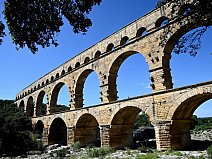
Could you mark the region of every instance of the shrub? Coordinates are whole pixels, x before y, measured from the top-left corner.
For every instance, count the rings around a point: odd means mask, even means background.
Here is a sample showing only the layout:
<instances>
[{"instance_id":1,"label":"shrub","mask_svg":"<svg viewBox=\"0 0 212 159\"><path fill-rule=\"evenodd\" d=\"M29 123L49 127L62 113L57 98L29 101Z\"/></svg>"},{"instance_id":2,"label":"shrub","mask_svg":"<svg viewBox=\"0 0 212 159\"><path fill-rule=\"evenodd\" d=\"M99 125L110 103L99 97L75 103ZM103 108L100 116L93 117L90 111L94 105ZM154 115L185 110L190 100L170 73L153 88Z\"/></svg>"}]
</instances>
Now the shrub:
<instances>
[{"instance_id":1,"label":"shrub","mask_svg":"<svg viewBox=\"0 0 212 159\"><path fill-rule=\"evenodd\" d=\"M136 158L137 159L157 159L157 154L153 153L146 153L148 154L137 155Z\"/></svg>"},{"instance_id":2,"label":"shrub","mask_svg":"<svg viewBox=\"0 0 212 159\"><path fill-rule=\"evenodd\" d=\"M67 149L65 148L61 149L56 151L56 156L59 157L66 157L67 151Z\"/></svg>"},{"instance_id":3,"label":"shrub","mask_svg":"<svg viewBox=\"0 0 212 159\"><path fill-rule=\"evenodd\" d=\"M87 149L87 153L89 157L98 157L102 158L108 154L112 153L113 151L113 149L109 147L104 147L100 148L89 148Z\"/></svg>"},{"instance_id":4,"label":"shrub","mask_svg":"<svg viewBox=\"0 0 212 159\"><path fill-rule=\"evenodd\" d=\"M79 151L80 149L80 142L78 141L76 142L72 145L73 151Z\"/></svg>"},{"instance_id":5,"label":"shrub","mask_svg":"<svg viewBox=\"0 0 212 159\"><path fill-rule=\"evenodd\" d=\"M207 148L207 153L209 158L212 158L212 144L211 146Z\"/></svg>"}]
</instances>

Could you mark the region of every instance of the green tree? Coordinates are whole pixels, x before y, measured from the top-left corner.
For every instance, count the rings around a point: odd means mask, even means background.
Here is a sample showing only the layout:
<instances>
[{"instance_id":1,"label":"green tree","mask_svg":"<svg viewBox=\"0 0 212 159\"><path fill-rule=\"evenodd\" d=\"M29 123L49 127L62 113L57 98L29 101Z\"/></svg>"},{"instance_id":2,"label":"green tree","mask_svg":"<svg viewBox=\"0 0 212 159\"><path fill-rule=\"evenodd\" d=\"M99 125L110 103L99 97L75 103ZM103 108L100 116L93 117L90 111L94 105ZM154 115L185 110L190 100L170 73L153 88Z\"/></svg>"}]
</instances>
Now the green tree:
<instances>
[{"instance_id":1,"label":"green tree","mask_svg":"<svg viewBox=\"0 0 212 159\"><path fill-rule=\"evenodd\" d=\"M30 150L34 150L38 147L38 143L35 137L32 133L32 128L31 119L24 113L17 108L12 102L12 101L5 100L4 104L4 100L0 100L4 105L0 110L0 155L1 157L4 153L8 156L14 156L21 155L25 153Z\"/></svg>"},{"instance_id":2,"label":"green tree","mask_svg":"<svg viewBox=\"0 0 212 159\"><path fill-rule=\"evenodd\" d=\"M189 2L185 3L185 1L179 0L159 0L156 5L156 9L165 5L169 7L171 7L171 17L176 14L176 9L184 4L184 10L183 14L179 15L182 17L186 17L190 24L194 26L202 24L201 25L202 27L195 29L181 37L177 43L176 44L173 51L178 54L183 53L188 53L192 56L196 55L201 46L201 38L210 26L211 26L212 22L211 20L212 14L211 9L212 11L212 1L210 0L196 0ZM165 33L164 31L164 36L160 38L164 39L164 42L162 42L162 45L166 43L166 37L172 29L171 26ZM179 24L181 24L185 22L180 19L179 20ZM190 27L188 24L187 28L183 28L189 31L189 27Z\"/></svg>"},{"instance_id":3,"label":"green tree","mask_svg":"<svg viewBox=\"0 0 212 159\"><path fill-rule=\"evenodd\" d=\"M149 120L148 114L147 116L145 113L141 113L143 114L140 114L137 116L136 121L134 125L135 130L136 129L142 126L152 126L150 121Z\"/></svg>"},{"instance_id":4,"label":"green tree","mask_svg":"<svg viewBox=\"0 0 212 159\"><path fill-rule=\"evenodd\" d=\"M5 7L3 12L5 17L8 28L14 44L19 48L28 47L32 53L36 53L38 50L38 46L45 48L51 45L58 46L56 36L60 31L60 29L63 24L63 17L65 17L73 28L74 33L85 33L92 24L92 20L86 16L91 12L93 6L101 4L101 0L39 0L5 0L4 3L4 7ZM1 20L0 22L0 43L2 42L2 38L5 36L4 29L5 27Z\"/></svg>"}]
</instances>

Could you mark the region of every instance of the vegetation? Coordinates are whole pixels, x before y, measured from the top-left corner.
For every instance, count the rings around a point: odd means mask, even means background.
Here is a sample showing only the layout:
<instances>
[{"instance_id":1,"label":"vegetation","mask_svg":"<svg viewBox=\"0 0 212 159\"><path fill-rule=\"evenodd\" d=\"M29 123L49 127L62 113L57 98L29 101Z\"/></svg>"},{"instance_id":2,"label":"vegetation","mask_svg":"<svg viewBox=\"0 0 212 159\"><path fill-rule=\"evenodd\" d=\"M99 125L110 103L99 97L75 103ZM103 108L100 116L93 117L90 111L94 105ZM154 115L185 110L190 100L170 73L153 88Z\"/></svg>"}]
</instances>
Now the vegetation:
<instances>
[{"instance_id":1,"label":"vegetation","mask_svg":"<svg viewBox=\"0 0 212 159\"><path fill-rule=\"evenodd\" d=\"M0 156L6 155L7 156L15 156L25 154L29 151L38 150L42 150L42 145L41 141L37 141L36 135L32 133L32 129L31 120L29 117L27 117L25 113L16 108L12 101L8 100L0 100L0 108L1 106L0 113Z\"/></svg>"},{"instance_id":2,"label":"vegetation","mask_svg":"<svg viewBox=\"0 0 212 159\"><path fill-rule=\"evenodd\" d=\"M34 54L38 49L37 45L44 48L52 45L56 46L58 45L56 37L64 23L63 21L63 17L67 19L70 24L73 28L73 33L85 33L92 24L92 21L86 16L91 12L93 6L101 4L101 0L62 0L44 1L22 0L23 1L15 0L4 0L4 14L10 34L12 38L14 44L19 48L28 47ZM4 30L6 26L0 20L0 45L5 34Z\"/></svg>"},{"instance_id":3,"label":"vegetation","mask_svg":"<svg viewBox=\"0 0 212 159\"><path fill-rule=\"evenodd\" d=\"M109 147L103 147L99 148L89 148L87 149L87 153L89 157L96 157L103 158L108 154L112 153L113 151L113 149Z\"/></svg>"},{"instance_id":4,"label":"vegetation","mask_svg":"<svg viewBox=\"0 0 212 159\"><path fill-rule=\"evenodd\" d=\"M181 37L179 41L178 40L176 44L173 51L178 54L181 53L187 53L187 51L190 55L195 56L200 48L201 46L201 38L208 28L211 26L212 22L211 20L212 14L211 9L212 11L212 1L210 0L195 0L184 6L184 12L179 16L183 16L188 18L186 19L191 25L185 26L184 30L190 31L190 27L193 26L199 27L201 23L202 28L195 29ZM169 16L172 17L175 15L175 9L182 5L182 0L159 0L156 5L156 8L161 7L166 4L172 8L172 10ZM169 33L173 29L169 26L168 29L164 31L164 35L161 37L162 41L161 45L163 45L167 42L166 40ZM180 19L179 24L180 25L185 24L186 22Z\"/></svg>"},{"instance_id":5,"label":"vegetation","mask_svg":"<svg viewBox=\"0 0 212 159\"><path fill-rule=\"evenodd\" d=\"M212 117L199 118L198 119L196 115L194 115L193 114L192 119L191 129L193 129L193 131L197 131L204 130L212 129Z\"/></svg>"},{"instance_id":6,"label":"vegetation","mask_svg":"<svg viewBox=\"0 0 212 159\"><path fill-rule=\"evenodd\" d=\"M212 158L212 144L211 146L207 148L207 153L209 158Z\"/></svg>"},{"instance_id":7,"label":"vegetation","mask_svg":"<svg viewBox=\"0 0 212 159\"><path fill-rule=\"evenodd\" d=\"M146 153L148 154L144 154L140 155L140 154L136 156L136 159L157 159L157 154L155 153Z\"/></svg>"},{"instance_id":8,"label":"vegetation","mask_svg":"<svg viewBox=\"0 0 212 159\"><path fill-rule=\"evenodd\" d=\"M137 116L136 121L134 125L134 129L136 129L142 126L152 126L150 120L149 122L149 118L145 113L141 113L143 114L140 114Z\"/></svg>"}]
</instances>

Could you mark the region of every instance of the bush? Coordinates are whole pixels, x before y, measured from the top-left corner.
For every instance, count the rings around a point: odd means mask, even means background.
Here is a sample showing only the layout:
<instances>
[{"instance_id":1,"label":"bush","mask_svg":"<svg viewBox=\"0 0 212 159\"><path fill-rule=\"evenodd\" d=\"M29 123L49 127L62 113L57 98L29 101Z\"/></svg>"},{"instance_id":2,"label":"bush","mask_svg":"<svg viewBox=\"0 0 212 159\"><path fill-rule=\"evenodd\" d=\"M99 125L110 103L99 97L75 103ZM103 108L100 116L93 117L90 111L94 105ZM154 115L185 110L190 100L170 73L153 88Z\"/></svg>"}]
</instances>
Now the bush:
<instances>
[{"instance_id":1,"label":"bush","mask_svg":"<svg viewBox=\"0 0 212 159\"><path fill-rule=\"evenodd\" d=\"M56 151L56 156L59 157L66 157L67 151L67 149L65 148L61 149Z\"/></svg>"},{"instance_id":2,"label":"bush","mask_svg":"<svg viewBox=\"0 0 212 159\"><path fill-rule=\"evenodd\" d=\"M137 159L157 159L157 154L153 153L146 153L148 154L137 155L136 158Z\"/></svg>"},{"instance_id":3,"label":"bush","mask_svg":"<svg viewBox=\"0 0 212 159\"><path fill-rule=\"evenodd\" d=\"M109 147L104 147L100 148L89 148L87 149L87 153L89 157L98 157L102 158L108 154L112 153L113 151L113 149Z\"/></svg>"},{"instance_id":4,"label":"bush","mask_svg":"<svg viewBox=\"0 0 212 159\"><path fill-rule=\"evenodd\" d=\"M73 151L79 151L80 149L80 142L78 141L76 142L72 145Z\"/></svg>"},{"instance_id":5,"label":"bush","mask_svg":"<svg viewBox=\"0 0 212 159\"><path fill-rule=\"evenodd\" d=\"M207 148L207 153L209 158L212 158L212 144L211 146Z\"/></svg>"}]
</instances>

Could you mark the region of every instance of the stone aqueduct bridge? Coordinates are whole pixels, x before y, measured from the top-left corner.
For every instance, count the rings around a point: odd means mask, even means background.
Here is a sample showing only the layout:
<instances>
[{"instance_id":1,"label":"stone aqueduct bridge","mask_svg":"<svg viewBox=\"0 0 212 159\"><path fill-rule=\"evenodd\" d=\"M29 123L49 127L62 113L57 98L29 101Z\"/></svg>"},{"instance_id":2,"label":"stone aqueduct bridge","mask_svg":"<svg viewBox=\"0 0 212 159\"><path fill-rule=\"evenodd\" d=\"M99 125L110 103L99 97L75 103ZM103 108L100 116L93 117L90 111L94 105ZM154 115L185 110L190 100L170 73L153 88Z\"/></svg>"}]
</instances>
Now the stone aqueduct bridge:
<instances>
[{"instance_id":1,"label":"stone aqueduct bridge","mask_svg":"<svg viewBox=\"0 0 212 159\"><path fill-rule=\"evenodd\" d=\"M174 44L182 35L195 28L201 26L201 24L192 24L189 20L191 15L187 11L190 6L187 0L187 4L183 4L175 9L175 13L171 14L171 8L164 6L154 10L138 19L79 54L44 76L17 94L16 99L17 106L23 109L27 114L32 116L32 121L35 128L43 132L43 140L44 144L52 144L56 143L65 144L72 144L78 140L83 145L94 143L100 138L101 146L111 146L117 148L129 147L132 143L132 133L135 120L140 111L145 112L149 117L155 129L157 149L161 150L172 149L181 149L187 147L190 142L190 127L191 117L193 113L198 106L212 97L212 82L208 82L176 89L173 89L172 77L170 70L170 64L171 54ZM118 71L122 63L130 56L137 53L143 55L149 67L149 77L151 81L152 94L121 100L117 100L117 91L116 82ZM101 104L89 107L83 108L83 91L84 83L89 74L94 71L97 73L100 83L100 94ZM68 87L70 95L70 110L66 112L57 112L57 99L59 91L64 84ZM47 106L46 114L42 114L42 103L45 94L47 98ZM99 131L100 136L96 135Z\"/></svg>"}]
</instances>

